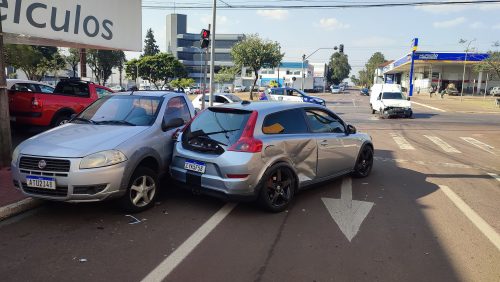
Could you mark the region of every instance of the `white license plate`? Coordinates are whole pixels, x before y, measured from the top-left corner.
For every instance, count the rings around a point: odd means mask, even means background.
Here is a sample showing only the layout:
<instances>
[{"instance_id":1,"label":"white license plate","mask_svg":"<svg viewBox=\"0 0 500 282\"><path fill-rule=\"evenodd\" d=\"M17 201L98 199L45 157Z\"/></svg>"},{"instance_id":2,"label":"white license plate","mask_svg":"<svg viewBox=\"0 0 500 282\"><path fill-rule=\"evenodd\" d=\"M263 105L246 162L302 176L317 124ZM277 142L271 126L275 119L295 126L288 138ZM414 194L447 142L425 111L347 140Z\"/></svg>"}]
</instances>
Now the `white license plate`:
<instances>
[{"instance_id":1,"label":"white license plate","mask_svg":"<svg viewBox=\"0 0 500 282\"><path fill-rule=\"evenodd\" d=\"M184 165L184 168L187 170L193 171L201 173L205 173L206 167L205 163L203 162L191 160L187 160Z\"/></svg>"},{"instance_id":2,"label":"white license plate","mask_svg":"<svg viewBox=\"0 0 500 282\"><path fill-rule=\"evenodd\" d=\"M56 183L54 178L38 176L27 176L27 187L55 190L56 188Z\"/></svg>"}]
</instances>

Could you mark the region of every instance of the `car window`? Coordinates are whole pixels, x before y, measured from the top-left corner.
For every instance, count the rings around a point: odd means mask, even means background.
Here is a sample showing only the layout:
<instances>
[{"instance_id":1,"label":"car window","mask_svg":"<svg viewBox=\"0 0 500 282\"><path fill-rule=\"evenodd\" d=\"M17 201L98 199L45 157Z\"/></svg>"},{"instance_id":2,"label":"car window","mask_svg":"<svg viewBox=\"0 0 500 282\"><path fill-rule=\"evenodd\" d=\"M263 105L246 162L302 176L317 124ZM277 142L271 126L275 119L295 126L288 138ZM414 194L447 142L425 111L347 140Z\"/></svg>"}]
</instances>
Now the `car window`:
<instances>
[{"instance_id":1,"label":"car window","mask_svg":"<svg viewBox=\"0 0 500 282\"><path fill-rule=\"evenodd\" d=\"M54 91L55 93L59 94L76 96L83 97L89 97L89 87L88 83L84 82L74 81L62 81L57 84L57 85Z\"/></svg>"},{"instance_id":2,"label":"car window","mask_svg":"<svg viewBox=\"0 0 500 282\"><path fill-rule=\"evenodd\" d=\"M284 89L280 88L274 88L272 89L271 90L271 94L276 95L284 95Z\"/></svg>"},{"instance_id":3,"label":"car window","mask_svg":"<svg viewBox=\"0 0 500 282\"><path fill-rule=\"evenodd\" d=\"M271 114L266 117L263 124L262 130L264 134L294 134L307 133L308 129L303 113L301 109L291 109L293 110L288 110Z\"/></svg>"},{"instance_id":4,"label":"car window","mask_svg":"<svg viewBox=\"0 0 500 282\"><path fill-rule=\"evenodd\" d=\"M26 83L17 83L13 85L11 89L16 91L31 92L38 92L37 89L37 88L34 84Z\"/></svg>"},{"instance_id":5,"label":"car window","mask_svg":"<svg viewBox=\"0 0 500 282\"><path fill-rule=\"evenodd\" d=\"M399 92L384 92L383 95L383 99L404 99L403 94Z\"/></svg>"},{"instance_id":6,"label":"car window","mask_svg":"<svg viewBox=\"0 0 500 282\"><path fill-rule=\"evenodd\" d=\"M189 109L189 108L184 98L177 96L179 97L174 97L169 100L166 108L164 117L166 121L169 121L175 118L182 118L186 124L191 119L191 115Z\"/></svg>"},{"instance_id":7,"label":"car window","mask_svg":"<svg viewBox=\"0 0 500 282\"><path fill-rule=\"evenodd\" d=\"M241 102L242 100L241 98L233 94L226 94L226 97L230 99L233 102Z\"/></svg>"},{"instance_id":8,"label":"car window","mask_svg":"<svg viewBox=\"0 0 500 282\"><path fill-rule=\"evenodd\" d=\"M223 96L217 95L215 97L215 102L218 103L229 103L229 101L225 98Z\"/></svg>"},{"instance_id":9,"label":"car window","mask_svg":"<svg viewBox=\"0 0 500 282\"><path fill-rule=\"evenodd\" d=\"M54 92L54 88L49 86L43 85L38 85L39 88L42 93L52 93Z\"/></svg>"},{"instance_id":10,"label":"car window","mask_svg":"<svg viewBox=\"0 0 500 282\"><path fill-rule=\"evenodd\" d=\"M103 97L107 95L111 94L113 93L107 90L102 88L96 87L96 92L99 98Z\"/></svg>"},{"instance_id":11,"label":"car window","mask_svg":"<svg viewBox=\"0 0 500 282\"><path fill-rule=\"evenodd\" d=\"M329 113L322 110L307 110L306 113L307 119L311 128L314 133L345 133L345 128L341 120L337 117Z\"/></svg>"},{"instance_id":12,"label":"car window","mask_svg":"<svg viewBox=\"0 0 500 282\"><path fill-rule=\"evenodd\" d=\"M292 96L302 97L304 95L298 91L294 89L292 93Z\"/></svg>"}]
</instances>

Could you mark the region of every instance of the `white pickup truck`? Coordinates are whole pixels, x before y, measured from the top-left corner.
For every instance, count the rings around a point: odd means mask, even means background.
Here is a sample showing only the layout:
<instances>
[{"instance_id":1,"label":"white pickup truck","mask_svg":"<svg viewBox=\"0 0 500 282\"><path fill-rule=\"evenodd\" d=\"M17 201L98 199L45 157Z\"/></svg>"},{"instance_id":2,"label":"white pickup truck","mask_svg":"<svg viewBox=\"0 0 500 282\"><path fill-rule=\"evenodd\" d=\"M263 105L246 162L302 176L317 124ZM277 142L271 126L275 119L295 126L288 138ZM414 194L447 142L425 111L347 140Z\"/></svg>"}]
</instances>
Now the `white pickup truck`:
<instances>
[{"instance_id":1,"label":"white pickup truck","mask_svg":"<svg viewBox=\"0 0 500 282\"><path fill-rule=\"evenodd\" d=\"M402 116L407 118L411 118L413 114L410 100L403 94L401 90L400 85L392 84L377 84L372 87L370 98L370 103L372 110L372 114L379 112L380 116L384 117L387 116Z\"/></svg>"}]
</instances>

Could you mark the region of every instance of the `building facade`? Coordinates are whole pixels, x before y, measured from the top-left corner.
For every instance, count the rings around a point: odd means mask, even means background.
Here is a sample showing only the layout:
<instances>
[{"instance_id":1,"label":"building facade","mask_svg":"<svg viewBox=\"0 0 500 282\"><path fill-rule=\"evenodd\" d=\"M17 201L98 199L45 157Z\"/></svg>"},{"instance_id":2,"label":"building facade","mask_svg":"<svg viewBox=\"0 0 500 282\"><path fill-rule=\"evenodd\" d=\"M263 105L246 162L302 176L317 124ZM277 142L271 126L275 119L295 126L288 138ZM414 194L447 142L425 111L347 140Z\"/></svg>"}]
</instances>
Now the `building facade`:
<instances>
[{"instance_id":1,"label":"building facade","mask_svg":"<svg viewBox=\"0 0 500 282\"><path fill-rule=\"evenodd\" d=\"M198 85L202 82L205 59L208 59L207 80L207 84L209 83L210 57L206 58L206 53L200 47L200 34L187 33L187 15L179 14L169 14L166 18L166 28L167 52L172 54L186 67L189 77L194 79ZM230 53L232 47L244 38L244 34L216 34L215 39L215 59L214 66L216 74L221 67L229 67L234 66Z\"/></svg>"}]
</instances>

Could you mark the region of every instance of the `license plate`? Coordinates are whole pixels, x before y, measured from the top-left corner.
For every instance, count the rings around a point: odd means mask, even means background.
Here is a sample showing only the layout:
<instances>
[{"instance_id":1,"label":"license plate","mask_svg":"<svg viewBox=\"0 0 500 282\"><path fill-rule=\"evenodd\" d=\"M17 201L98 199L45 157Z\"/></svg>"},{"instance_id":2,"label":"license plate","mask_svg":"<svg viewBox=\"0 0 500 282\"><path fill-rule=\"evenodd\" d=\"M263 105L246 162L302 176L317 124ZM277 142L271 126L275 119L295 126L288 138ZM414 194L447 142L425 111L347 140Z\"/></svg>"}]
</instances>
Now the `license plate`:
<instances>
[{"instance_id":1,"label":"license plate","mask_svg":"<svg viewBox=\"0 0 500 282\"><path fill-rule=\"evenodd\" d=\"M185 163L184 167L187 171L188 170L201 173L205 173L206 167L205 163L203 162L191 160L187 160Z\"/></svg>"},{"instance_id":2,"label":"license plate","mask_svg":"<svg viewBox=\"0 0 500 282\"><path fill-rule=\"evenodd\" d=\"M28 187L54 190L56 189L56 185L55 178L46 177L38 176L27 176L27 185Z\"/></svg>"}]
</instances>

